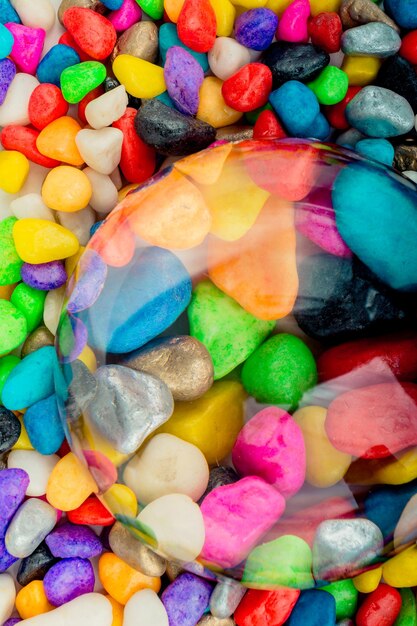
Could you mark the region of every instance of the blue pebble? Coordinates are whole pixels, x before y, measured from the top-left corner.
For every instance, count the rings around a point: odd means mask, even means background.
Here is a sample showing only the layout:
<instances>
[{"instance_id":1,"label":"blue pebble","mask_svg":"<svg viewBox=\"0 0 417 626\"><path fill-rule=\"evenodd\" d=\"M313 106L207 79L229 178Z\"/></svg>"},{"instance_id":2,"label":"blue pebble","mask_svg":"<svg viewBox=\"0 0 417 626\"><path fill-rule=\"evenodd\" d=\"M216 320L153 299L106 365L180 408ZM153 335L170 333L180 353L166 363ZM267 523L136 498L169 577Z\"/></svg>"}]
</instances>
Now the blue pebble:
<instances>
[{"instance_id":1,"label":"blue pebble","mask_svg":"<svg viewBox=\"0 0 417 626\"><path fill-rule=\"evenodd\" d=\"M272 43L278 24L278 17L271 9L260 7L243 12L236 20L235 25L235 39L244 46L253 50L262 51L268 48Z\"/></svg>"},{"instance_id":2,"label":"blue pebble","mask_svg":"<svg viewBox=\"0 0 417 626\"><path fill-rule=\"evenodd\" d=\"M393 145L386 139L362 139L355 146L358 153L364 156L385 164L385 165L392 166L395 152Z\"/></svg>"},{"instance_id":3,"label":"blue pebble","mask_svg":"<svg viewBox=\"0 0 417 626\"><path fill-rule=\"evenodd\" d=\"M161 94L155 97L159 100L165 105L175 109L176 108L173 102L168 93L168 91L166 91Z\"/></svg>"},{"instance_id":4,"label":"blue pebble","mask_svg":"<svg viewBox=\"0 0 417 626\"><path fill-rule=\"evenodd\" d=\"M12 370L7 379L2 392L2 401L5 407L11 410L22 410L52 395L54 391L54 369L57 365L57 357L54 347L49 346L45 346L28 355Z\"/></svg>"},{"instance_id":5,"label":"blue pebble","mask_svg":"<svg viewBox=\"0 0 417 626\"><path fill-rule=\"evenodd\" d=\"M353 253L374 272L379 279L394 289L406 291L417 291L417 192L404 183L400 177L390 172L382 165L363 162L350 164L341 170L333 185L332 197L336 218L336 224L341 236Z\"/></svg>"},{"instance_id":6,"label":"blue pebble","mask_svg":"<svg viewBox=\"0 0 417 626\"><path fill-rule=\"evenodd\" d=\"M328 592L317 589L310 589L302 592L289 618L286 623L287 626L334 626L336 622L336 605L334 597Z\"/></svg>"},{"instance_id":7,"label":"blue pebble","mask_svg":"<svg viewBox=\"0 0 417 626\"><path fill-rule=\"evenodd\" d=\"M104 220L100 220L91 226L90 231L90 237L92 237L101 225L102 224Z\"/></svg>"},{"instance_id":8,"label":"blue pebble","mask_svg":"<svg viewBox=\"0 0 417 626\"><path fill-rule=\"evenodd\" d=\"M124 0L101 0L102 4L112 11L120 9L120 8L123 4Z\"/></svg>"},{"instance_id":9,"label":"blue pebble","mask_svg":"<svg viewBox=\"0 0 417 626\"><path fill-rule=\"evenodd\" d=\"M27 410L24 416L24 424L30 441L33 447L41 454L48 455L55 453L60 448L65 436L59 413L56 397L55 394L30 406Z\"/></svg>"},{"instance_id":10,"label":"blue pebble","mask_svg":"<svg viewBox=\"0 0 417 626\"><path fill-rule=\"evenodd\" d=\"M408 502L417 492L417 480L400 485L385 485L374 487L364 501L364 511L366 518L376 524L380 529L386 542L391 540L396 526L399 520L403 510Z\"/></svg>"},{"instance_id":11,"label":"blue pebble","mask_svg":"<svg viewBox=\"0 0 417 626\"><path fill-rule=\"evenodd\" d=\"M292 80L285 83L270 94L269 100L274 110L287 131L292 136L305 137L309 137L314 122L320 111L320 107L317 99L315 95L309 88L299 81Z\"/></svg>"},{"instance_id":12,"label":"blue pebble","mask_svg":"<svg viewBox=\"0 0 417 626\"><path fill-rule=\"evenodd\" d=\"M132 351L142 346L168 328L186 308L191 298L191 280L187 271L177 256L167 250L155 246L138 250L129 265L123 268L122 281L120 275L120 270L109 267L107 278L101 294L92 307L75 315L86 325L89 337L88 343L95 348L112 353L124 353Z\"/></svg>"},{"instance_id":13,"label":"blue pebble","mask_svg":"<svg viewBox=\"0 0 417 626\"><path fill-rule=\"evenodd\" d=\"M67 68L76 64L80 63L80 57L74 49L64 44L55 44L43 58L38 66L37 73L38 78L41 83L51 83L60 88L60 78L63 71Z\"/></svg>"},{"instance_id":14,"label":"blue pebble","mask_svg":"<svg viewBox=\"0 0 417 626\"><path fill-rule=\"evenodd\" d=\"M331 129L329 124L325 116L320 112L316 117L313 122L310 128L306 132L305 137L313 138L321 140L325 140L329 137Z\"/></svg>"},{"instance_id":15,"label":"blue pebble","mask_svg":"<svg viewBox=\"0 0 417 626\"><path fill-rule=\"evenodd\" d=\"M169 23L165 23L160 27L159 34L159 44L160 52L163 64L165 64L166 56L168 49L173 46L180 46L189 52L200 64L204 72L208 71L209 67L207 54L196 52L182 43L178 36L175 24Z\"/></svg>"},{"instance_id":16,"label":"blue pebble","mask_svg":"<svg viewBox=\"0 0 417 626\"><path fill-rule=\"evenodd\" d=\"M6 58L10 53L12 49L14 42L14 38L10 30L0 23L0 59Z\"/></svg>"},{"instance_id":17,"label":"blue pebble","mask_svg":"<svg viewBox=\"0 0 417 626\"><path fill-rule=\"evenodd\" d=\"M385 0L384 4L385 10L394 20L398 25L406 29L413 29L417 28L417 0Z\"/></svg>"},{"instance_id":18,"label":"blue pebble","mask_svg":"<svg viewBox=\"0 0 417 626\"><path fill-rule=\"evenodd\" d=\"M12 6L9 0L0 0L0 23L5 24L10 22L17 23L21 23L21 21L18 14Z\"/></svg>"}]
</instances>

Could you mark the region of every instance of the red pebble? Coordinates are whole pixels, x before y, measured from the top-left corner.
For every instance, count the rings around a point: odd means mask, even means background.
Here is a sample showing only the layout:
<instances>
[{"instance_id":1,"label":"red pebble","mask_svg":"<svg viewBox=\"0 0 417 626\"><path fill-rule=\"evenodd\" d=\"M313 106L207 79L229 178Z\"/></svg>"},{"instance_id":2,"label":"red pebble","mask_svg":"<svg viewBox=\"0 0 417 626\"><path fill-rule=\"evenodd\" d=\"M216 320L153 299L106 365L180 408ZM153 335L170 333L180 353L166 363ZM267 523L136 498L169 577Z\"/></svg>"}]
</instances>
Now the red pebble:
<instances>
[{"instance_id":1,"label":"red pebble","mask_svg":"<svg viewBox=\"0 0 417 626\"><path fill-rule=\"evenodd\" d=\"M288 136L273 112L269 110L265 110L260 113L253 129L253 139L260 139L273 138L278 139L286 137Z\"/></svg>"},{"instance_id":2,"label":"red pebble","mask_svg":"<svg viewBox=\"0 0 417 626\"><path fill-rule=\"evenodd\" d=\"M358 86L352 86L348 88L346 96L337 104L323 107L327 119L330 125L339 130L344 130L349 129L350 125L346 118L345 113L347 105L359 92L363 88Z\"/></svg>"},{"instance_id":3,"label":"red pebble","mask_svg":"<svg viewBox=\"0 0 417 626\"><path fill-rule=\"evenodd\" d=\"M238 626L281 626L289 617L297 601L300 594L299 590L283 587L276 590L268 591L249 589L241 601L234 614L234 620Z\"/></svg>"},{"instance_id":4,"label":"red pebble","mask_svg":"<svg viewBox=\"0 0 417 626\"><path fill-rule=\"evenodd\" d=\"M67 31L63 33L59 39L59 43L66 45L74 49L80 57L80 61L83 62L91 60L91 57L82 50L76 43L72 36Z\"/></svg>"},{"instance_id":5,"label":"red pebble","mask_svg":"<svg viewBox=\"0 0 417 626\"><path fill-rule=\"evenodd\" d=\"M85 116L85 110L88 104L93 100L99 97L104 94L104 88L100 85L91 91L79 102L78 107L78 112L77 110L79 120L84 124L88 124Z\"/></svg>"},{"instance_id":6,"label":"red pebble","mask_svg":"<svg viewBox=\"0 0 417 626\"><path fill-rule=\"evenodd\" d=\"M70 446L66 440L64 440L56 454L61 458L70 452L71 452Z\"/></svg>"},{"instance_id":7,"label":"red pebble","mask_svg":"<svg viewBox=\"0 0 417 626\"><path fill-rule=\"evenodd\" d=\"M341 20L338 14L334 12L322 12L309 20L308 25L308 30L312 43L318 46L330 54L339 51L341 46L342 24Z\"/></svg>"},{"instance_id":8,"label":"red pebble","mask_svg":"<svg viewBox=\"0 0 417 626\"><path fill-rule=\"evenodd\" d=\"M30 127L15 125L9 125L4 127L0 135L0 142L6 150L17 150L26 156L29 160L46 168L52 168L60 165L60 161L49 158L41 154L37 148L36 143L37 138L39 135L39 131Z\"/></svg>"},{"instance_id":9,"label":"red pebble","mask_svg":"<svg viewBox=\"0 0 417 626\"><path fill-rule=\"evenodd\" d=\"M227 105L240 112L248 112L253 110L266 104L272 88L272 72L267 66L261 63L250 63L244 66L224 82L222 86L222 95Z\"/></svg>"},{"instance_id":10,"label":"red pebble","mask_svg":"<svg viewBox=\"0 0 417 626\"><path fill-rule=\"evenodd\" d=\"M80 48L93 59L102 60L108 57L112 52L116 42L117 36L116 31L112 23L103 16L92 10L87 8L79 7L74 6L66 10L63 16L63 24Z\"/></svg>"},{"instance_id":11,"label":"red pebble","mask_svg":"<svg viewBox=\"0 0 417 626\"><path fill-rule=\"evenodd\" d=\"M47 83L42 83L35 88L30 97L28 108L28 113L31 124L38 129L41 130L53 121L67 114L69 106L63 97L60 89L55 85Z\"/></svg>"},{"instance_id":12,"label":"red pebble","mask_svg":"<svg viewBox=\"0 0 417 626\"><path fill-rule=\"evenodd\" d=\"M417 30L413 30L404 36L402 40L402 44L399 53L402 57L408 60L412 65L417 65Z\"/></svg>"},{"instance_id":13,"label":"red pebble","mask_svg":"<svg viewBox=\"0 0 417 626\"><path fill-rule=\"evenodd\" d=\"M112 515L96 496L90 496L76 509L68 512L67 515L69 521L74 524L85 525L96 525L109 526L114 523L115 519Z\"/></svg>"},{"instance_id":14,"label":"red pebble","mask_svg":"<svg viewBox=\"0 0 417 626\"><path fill-rule=\"evenodd\" d=\"M124 136L123 140L120 165L123 174L129 183L143 183L148 177L152 175L155 169L155 150L143 142L136 133L134 122L137 112L135 108L128 107L122 117L118 121L114 122L112 126L122 131Z\"/></svg>"},{"instance_id":15,"label":"red pebble","mask_svg":"<svg viewBox=\"0 0 417 626\"><path fill-rule=\"evenodd\" d=\"M398 590L386 584L381 583L376 590L366 596L356 615L356 626L393 626L401 609L402 603L402 599Z\"/></svg>"},{"instance_id":16,"label":"red pebble","mask_svg":"<svg viewBox=\"0 0 417 626\"><path fill-rule=\"evenodd\" d=\"M400 334L371 338L367 338L344 343L326 350L319 358L317 363L320 379L322 381L330 380L360 369L364 372L384 375L392 379L392 373L398 380L412 381L417 379L417 333L411 332L405 332Z\"/></svg>"},{"instance_id":17,"label":"red pebble","mask_svg":"<svg viewBox=\"0 0 417 626\"><path fill-rule=\"evenodd\" d=\"M177 26L178 37L182 42L196 52L208 52L213 46L216 39L216 31L217 27L215 14L209 0L185 0L178 19Z\"/></svg>"}]
</instances>

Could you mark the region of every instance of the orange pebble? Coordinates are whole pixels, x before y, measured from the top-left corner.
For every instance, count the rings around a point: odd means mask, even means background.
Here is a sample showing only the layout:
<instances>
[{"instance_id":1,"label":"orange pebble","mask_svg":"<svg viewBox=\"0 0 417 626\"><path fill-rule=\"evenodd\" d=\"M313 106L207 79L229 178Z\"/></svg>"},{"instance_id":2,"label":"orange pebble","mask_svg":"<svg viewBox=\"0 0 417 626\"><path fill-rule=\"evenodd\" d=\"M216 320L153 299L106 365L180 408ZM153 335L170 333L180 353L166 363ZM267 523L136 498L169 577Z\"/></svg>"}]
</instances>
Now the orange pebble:
<instances>
[{"instance_id":1,"label":"orange pebble","mask_svg":"<svg viewBox=\"0 0 417 626\"><path fill-rule=\"evenodd\" d=\"M63 511L69 511L78 508L86 499L92 493L97 493L98 489L96 484L86 468L74 453L70 452L60 459L53 469L49 477L46 495L48 502L54 507Z\"/></svg>"},{"instance_id":2,"label":"orange pebble","mask_svg":"<svg viewBox=\"0 0 417 626\"><path fill-rule=\"evenodd\" d=\"M49 603L46 597L44 589L43 582L39 580L34 580L20 590L17 595L15 600L16 608L20 616L23 620L28 619L37 615L53 610L55 607Z\"/></svg>"},{"instance_id":3,"label":"orange pebble","mask_svg":"<svg viewBox=\"0 0 417 626\"><path fill-rule=\"evenodd\" d=\"M123 626L123 619L124 609L123 605L118 602L110 595L104 596L108 599L112 606L113 614L113 620L111 626Z\"/></svg>"},{"instance_id":4,"label":"orange pebble","mask_svg":"<svg viewBox=\"0 0 417 626\"><path fill-rule=\"evenodd\" d=\"M254 225L241 239L229 242L214 238L209 241L208 257L209 276L217 287L234 299L247 311L264 320L281 319L291 312L297 295L298 287L298 278L296 266L296 237L294 225L294 215L292 203L272 196L268 200L260 212Z\"/></svg>"},{"instance_id":5,"label":"orange pebble","mask_svg":"<svg viewBox=\"0 0 417 626\"><path fill-rule=\"evenodd\" d=\"M107 593L119 603L125 605L132 595L138 591L145 589L150 589L158 593L161 586L161 581L159 577L150 577L134 569L113 553L104 553L99 560L98 568L100 580Z\"/></svg>"},{"instance_id":6,"label":"orange pebble","mask_svg":"<svg viewBox=\"0 0 417 626\"><path fill-rule=\"evenodd\" d=\"M184 0L164 0L164 7L165 11L171 22L177 23L179 15L184 4Z\"/></svg>"},{"instance_id":7,"label":"orange pebble","mask_svg":"<svg viewBox=\"0 0 417 626\"><path fill-rule=\"evenodd\" d=\"M68 116L64 116L55 120L46 126L40 133L36 141L36 145L39 152L45 156L76 166L81 166L84 162L76 145L75 138L81 127L76 120Z\"/></svg>"}]
</instances>

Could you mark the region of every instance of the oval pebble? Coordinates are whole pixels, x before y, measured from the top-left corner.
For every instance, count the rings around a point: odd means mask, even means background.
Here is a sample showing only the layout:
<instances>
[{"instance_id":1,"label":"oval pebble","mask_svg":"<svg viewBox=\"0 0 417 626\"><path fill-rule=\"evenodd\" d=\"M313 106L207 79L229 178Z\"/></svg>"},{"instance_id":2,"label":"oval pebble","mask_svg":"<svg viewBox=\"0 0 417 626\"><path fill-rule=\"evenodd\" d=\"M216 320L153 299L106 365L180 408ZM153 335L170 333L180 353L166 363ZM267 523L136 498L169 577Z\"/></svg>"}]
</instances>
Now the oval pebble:
<instances>
[{"instance_id":1,"label":"oval pebble","mask_svg":"<svg viewBox=\"0 0 417 626\"><path fill-rule=\"evenodd\" d=\"M55 606L60 606L67 603L84 594L93 593L95 579L92 565L87 559L75 557L73 558L65 558L54 565L49 569L44 578L44 587L46 596L49 602Z\"/></svg>"},{"instance_id":2,"label":"oval pebble","mask_svg":"<svg viewBox=\"0 0 417 626\"><path fill-rule=\"evenodd\" d=\"M263 7L258 7L242 13L236 20L235 25L235 37L238 42L247 48L260 51L267 49L272 42L278 25L278 17L271 9Z\"/></svg>"},{"instance_id":3,"label":"oval pebble","mask_svg":"<svg viewBox=\"0 0 417 626\"><path fill-rule=\"evenodd\" d=\"M60 261L50 261L52 262L41 264L34 264L24 263L21 270L22 278L25 284L37 290L46 291L56 289L64 285L67 279L67 275L64 264ZM33 328L28 329L33 331Z\"/></svg>"},{"instance_id":4,"label":"oval pebble","mask_svg":"<svg viewBox=\"0 0 417 626\"><path fill-rule=\"evenodd\" d=\"M11 615L13 611L15 601L16 593L14 581L11 575L7 573L2 573L0 576L0 621L3 622L7 620Z\"/></svg>"},{"instance_id":5,"label":"oval pebble","mask_svg":"<svg viewBox=\"0 0 417 626\"><path fill-rule=\"evenodd\" d=\"M46 573L52 565L56 563L56 560L49 550L45 542L42 542L29 556L21 560L17 574L17 581L21 586L25 587L35 580L38 581L43 580Z\"/></svg>"},{"instance_id":6,"label":"oval pebble","mask_svg":"<svg viewBox=\"0 0 417 626\"><path fill-rule=\"evenodd\" d=\"M414 115L413 110L407 100L389 89L372 85L368 85L363 88L348 104L346 108L346 115L347 119L352 126L358 130L371 137L376 137L380 138L393 137L407 133L414 127Z\"/></svg>"},{"instance_id":7,"label":"oval pebble","mask_svg":"<svg viewBox=\"0 0 417 626\"><path fill-rule=\"evenodd\" d=\"M172 46L167 52L164 68L164 77L168 93L178 110L187 115L196 115L199 104L199 90L204 78L204 73L202 67L194 57L182 47L178 46Z\"/></svg>"},{"instance_id":8,"label":"oval pebble","mask_svg":"<svg viewBox=\"0 0 417 626\"><path fill-rule=\"evenodd\" d=\"M0 108L0 126L6 126L10 124L19 125L25 125L29 124L29 118L28 113L30 97L32 93L39 84L38 80L29 74L25 73L18 73L15 77L9 65L5 65L3 60L0 69L0 74L3 86L6 79L6 93ZM4 86L0 92L0 96L4 96Z\"/></svg>"},{"instance_id":9,"label":"oval pebble","mask_svg":"<svg viewBox=\"0 0 417 626\"><path fill-rule=\"evenodd\" d=\"M170 623L177 623L180 621L185 626L193 626L203 615L209 603L210 596L213 588L209 582L190 573L186 572L181 574L166 588L162 594L161 599L164 606ZM184 601L188 609L186 614L184 614L182 607Z\"/></svg>"},{"instance_id":10,"label":"oval pebble","mask_svg":"<svg viewBox=\"0 0 417 626\"><path fill-rule=\"evenodd\" d=\"M155 626L168 626L168 617L167 612L162 602L154 591L149 589L145 589L135 593L127 602L124 609L123 620L123 626L136 626L138 619L145 624Z\"/></svg>"},{"instance_id":11,"label":"oval pebble","mask_svg":"<svg viewBox=\"0 0 417 626\"><path fill-rule=\"evenodd\" d=\"M12 410L21 410L37 402L46 398L52 394L54 390L53 377L53 370L56 360L56 356L55 349L51 347L43 347L29 355L18 364L13 370L7 379L2 392L2 400L5 406Z\"/></svg>"},{"instance_id":12,"label":"oval pebble","mask_svg":"<svg viewBox=\"0 0 417 626\"><path fill-rule=\"evenodd\" d=\"M111 603L101 593L88 593L58 608L46 613L32 617L26 620L27 626L54 626L58 623L64 626L69 626L74 623L80 626L112 626L113 620L113 612Z\"/></svg>"},{"instance_id":13,"label":"oval pebble","mask_svg":"<svg viewBox=\"0 0 417 626\"><path fill-rule=\"evenodd\" d=\"M36 498L31 498L22 504L14 516L6 532L5 539L7 550L14 556L21 558L27 557L38 547L55 525L57 520L57 511L46 502Z\"/></svg>"}]
</instances>

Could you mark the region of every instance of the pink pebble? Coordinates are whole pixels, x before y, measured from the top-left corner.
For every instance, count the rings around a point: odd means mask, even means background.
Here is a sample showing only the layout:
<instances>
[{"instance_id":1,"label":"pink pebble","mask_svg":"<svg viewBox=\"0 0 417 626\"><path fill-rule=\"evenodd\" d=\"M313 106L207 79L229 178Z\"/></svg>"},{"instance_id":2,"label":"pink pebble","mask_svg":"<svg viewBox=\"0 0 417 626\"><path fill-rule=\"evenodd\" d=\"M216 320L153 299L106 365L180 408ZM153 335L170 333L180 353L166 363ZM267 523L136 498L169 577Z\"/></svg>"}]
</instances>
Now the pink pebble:
<instances>
[{"instance_id":1,"label":"pink pebble","mask_svg":"<svg viewBox=\"0 0 417 626\"><path fill-rule=\"evenodd\" d=\"M4 24L12 34L14 38L14 44L11 52L10 57L15 63L19 70L25 73L35 75L42 53L46 34L44 29L40 28L32 28L21 24L11 23Z\"/></svg>"},{"instance_id":2,"label":"pink pebble","mask_svg":"<svg viewBox=\"0 0 417 626\"><path fill-rule=\"evenodd\" d=\"M235 443L232 453L233 464L240 475L255 475L261 477L276 488L286 498L293 496L302 486L305 478L306 466L306 457L304 441L301 429L287 412L276 407L269 407L256 414L243 428L240 432Z\"/></svg>"},{"instance_id":3,"label":"pink pebble","mask_svg":"<svg viewBox=\"0 0 417 626\"><path fill-rule=\"evenodd\" d=\"M133 25L141 20L142 14L142 10L135 0L124 0L122 6L117 10L111 12L107 17L117 31L125 31Z\"/></svg>"},{"instance_id":4,"label":"pink pebble","mask_svg":"<svg viewBox=\"0 0 417 626\"><path fill-rule=\"evenodd\" d=\"M308 32L308 19L310 15L310 5L309 0L294 0L287 8L284 12L278 25L276 33L277 40L278 39L291 42L307 42L309 37Z\"/></svg>"},{"instance_id":5,"label":"pink pebble","mask_svg":"<svg viewBox=\"0 0 417 626\"><path fill-rule=\"evenodd\" d=\"M201 505L201 510L204 520L206 534L204 546L200 556L203 560L224 568L234 567L244 560L251 550L256 546L263 535L271 528L284 512L285 506L285 500L277 491L263 480L255 476L250 476L231 484L215 488L205 497Z\"/></svg>"}]
</instances>

